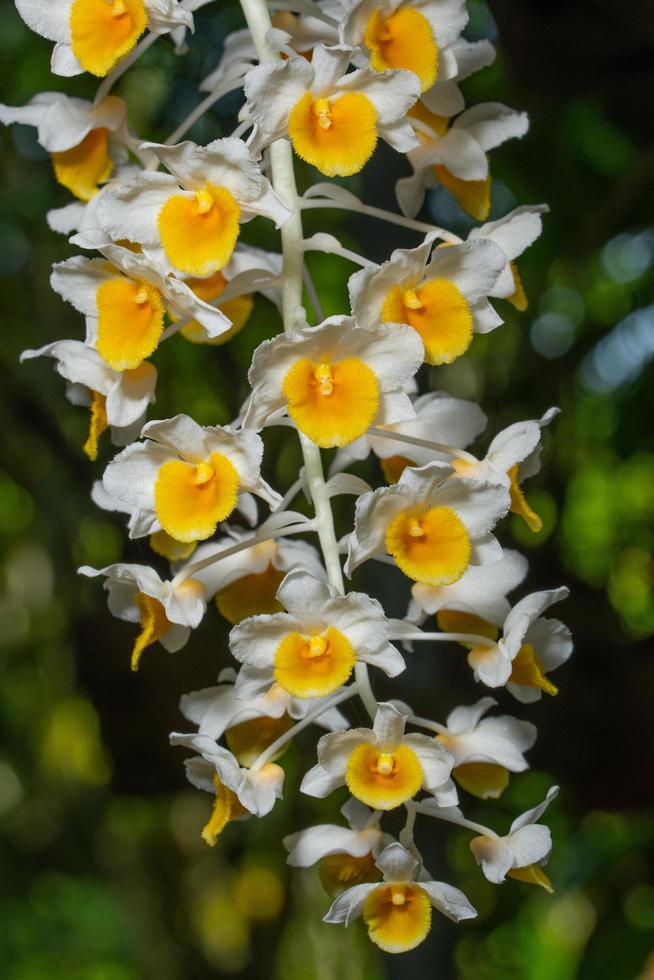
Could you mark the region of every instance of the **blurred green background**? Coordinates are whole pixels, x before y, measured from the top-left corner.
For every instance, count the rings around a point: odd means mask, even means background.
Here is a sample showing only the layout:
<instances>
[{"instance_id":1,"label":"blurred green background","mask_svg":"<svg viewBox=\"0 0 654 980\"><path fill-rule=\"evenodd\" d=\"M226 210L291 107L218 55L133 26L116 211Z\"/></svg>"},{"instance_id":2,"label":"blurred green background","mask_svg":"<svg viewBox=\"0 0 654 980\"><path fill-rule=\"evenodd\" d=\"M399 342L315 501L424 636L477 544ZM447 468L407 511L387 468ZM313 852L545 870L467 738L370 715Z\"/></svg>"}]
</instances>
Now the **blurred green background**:
<instances>
[{"instance_id":1,"label":"blurred green background","mask_svg":"<svg viewBox=\"0 0 654 980\"><path fill-rule=\"evenodd\" d=\"M401 957L381 957L357 924L345 930L319 922L328 902L313 872L288 874L280 841L284 833L336 815L342 796L320 803L298 797L299 777L312 758L314 734L304 733L285 758L286 798L267 819L231 826L213 851L198 837L212 801L184 783L181 752L168 746L168 733L185 725L176 707L182 692L211 684L228 659L225 626L213 607L185 650L171 657L158 646L147 652L137 676L127 668L133 629L109 617L100 585L76 577L77 565L153 560L145 543L126 543L122 520L94 509L88 492L113 450L105 443L97 465L82 456L87 413L69 404L48 360L17 364L20 351L62 337L82 337L81 318L48 289L49 266L73 252L44 222L45 210L69 201L27 126L1 132L2 419L3 459L0 475L1 584L0 827L3 872L0 899L0 974L4 980L194 980L224 976L292 980L407 978L418 974L452 980L644 980L654 978L654 890L651 872L654 808L652 785L654 456L651 397L654 349L654 163L652 124L654 17L648 4L602 0L471 3L470 38L500 36L497 63L465 84L469 101L498 100L531 113L531 133L493 153L493 218L522 203L549 202L544 235L519 263L531 304L523 315L503 304L506 326L475 342L467 357L427 379L452 394L479 399L490 418L490 434L517 419L538 417L552 403L564 411L546 435L545 469L530 485L529 499L546 520L538 537L512 519L502 539L529 554L531 589L568 583L573 593L560 613L576 634L576 655L557 675L559 697L525 708L502 696L501 708L534 720L540 729L531 772L515 778L501 801L488 806L466 797L465 812L502 831L519 811L538 802L554 780L564 788L549 816L556 845L548 870L556 889L554 897L511 880L498 889L482 879L467 848L468 835L436 824L422 825L417 839L435 876L462 886L479 910L479 919L458 928L439 920L422 948ZM240 336L223 348L193 347L178 336L154 355L160 379L155 418L186 411L204 424L230 421L246 392L245 375L254 346L280 328L273 306L258 298L252 320ZM144 138L164 138L198 101L197 83L216 63L224 35L242 24L237 5L211 5L198 15L189 55L177 59L168 40L158 41L119 84L134 127ZM65 80L49 75L50 44L30 33L8 1L0 9L1 101L18 106L42 89L92 95L90 78ZM400 694L441 719L452 706L480 697L461 658L417 653ZM380 262L396 246L418 244L412 233L322 210L307 221L308 231L328 230ZM393 208L393 183L407 165L382 147L364 174L346 183L367 201ZM310 263L327 312L345 311L348 263L321 257ZM271 482L287 487L298 465L297 447L286 435L266 435ZM390 611L401 615L408 590L392 572L364 569L356 583L386 600ZM189 134L200 143L229 133L238 101L226 97ZM424 213L462 233L470 226L445 193L434 191ZM275 235L259 221L248 226L245 239L275 248ZM343 533L352 519L347 501L338 514ZM380 482L373 463L360 471Z\"/></svg>"}]
</instances>

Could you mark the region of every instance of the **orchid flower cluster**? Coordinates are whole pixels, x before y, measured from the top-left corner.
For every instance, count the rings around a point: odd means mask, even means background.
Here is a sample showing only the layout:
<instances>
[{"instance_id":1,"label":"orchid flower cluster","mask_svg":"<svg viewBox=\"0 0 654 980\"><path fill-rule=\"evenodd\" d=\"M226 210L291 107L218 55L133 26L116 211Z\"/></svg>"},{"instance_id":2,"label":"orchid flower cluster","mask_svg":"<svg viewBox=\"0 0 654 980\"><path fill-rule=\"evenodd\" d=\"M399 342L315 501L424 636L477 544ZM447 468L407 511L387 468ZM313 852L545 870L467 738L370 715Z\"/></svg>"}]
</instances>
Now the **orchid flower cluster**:
<instances>
[{"instance_id":1,"label":"orchid flower cluster","mask_svg":"<svg viewBox=\"0 0 654 980\"><path fill-rule=\"evenodd\" d=\"M477 914L461 890L431 878L413 838L417 815L455 824L474 834L469 846L484 876L498 885L508 877L552 889L544 870L552 840L540 818L558 789L501 833L464 818L459 792L486 800L500 797L513 773L523 772L537 733L531 722L492 712L498 702L489 695L453 710L443 722L421 717L401 698L379 702L372 684L377 670L394 679L409 669L417 642L464 647L473 681L526 704L557 691L549 675L571 655L569 629L544 613L568 593L564 587L507 599L526 579L527 560L500 544L493 531L510 511L537 533L543 524L526 499L522 483L538 471L542 431L558 413L551 408L538 420L518 421L494 437L481 459L468 450L488 423L479 405L438 391L419 392L416 376L422 365L448 365L465 355L475 335L502 325L500 300L525 310L527 302L516 261L540 233L544 206L525 206L489 222L489 150L527 131L526 115L494 103L466 107L459 82L494 60L491 43L465 41L466 0L241 0L247 28L227 37L219 64L200 87L208 95L163 144L141 140L129 126L127 105L110 91L121 74L163 33L183 52L199 0L15 0L29 27L54 42L52 71L66 77L88 72L102 79L93 103L57 92L42 92L21 108L0 106L0 120L33 126L72 202L47 216L81 253L52 267L51 287L85 318L84 338L58 340L22 357L51 356L73 403L90 408L86 455L94 461L105 429L119 450L92 489L97 506L127 515L127 532L171 565L165 578L148 564L118 564L79 572L103 578L111 614L138 626L130 663L135 671L145 650L158 643L171 652L181 650L212 604L232 626L228 645L237 668L223 669L216 685L184 696L180 709L194 730L170 738L193 753L185 762L189 782L214 798L202 838L212 847L229 822L265 817L284 793L285 772L278 762L296 734L312 725L325 730L299 789L321 799L347 786L342 823L309 827L284 838L291 866L318 866L321 882L334 899L324 921L345 924L362 915L372 941L391 954L413 949L427 937L433 907L456 923ZM202 426L186 415L144 422L155 395L157 369L148 359L173 336L207 347L207 358L247 325L257 291L277 305L284 329L255 349L249 373L250 396L232 425ZM324 232L304 237L302 212L319 208L344 210L413 230L419 241L377 265ZM407 159L411 174L396 183L398 214L365 204L339 184L322 181L297 195L294 154L328 178L355 175L367 164L380 139ZM345 587L356 568L369 561L393 565L411 582L411 599L404 619L390 618L375 597ZM305 261L311 250L340 255L356 266L348 284L351 310L325 319ZM300 443L305 466L284 496L264 481L262 429L284 425ZM416 219L427 190L439 184L479 223L466 239ZM220 97L242 88L245 97L232 135L201 146L181 138ZM257 215L281 229L281 250L275 254L239 242L241 225ZM352 531L338 541L330 501L339 494L356 497ZM373 453L388 484L375 489L348 469ZM400 809L407 817L397 840L382 828L384 814ZM345 703L358 696L369 725L352 729ZM291 508L302 492L313 516ZM335 450L326 479L322 450Z\"/></svg>"}]
</instances>

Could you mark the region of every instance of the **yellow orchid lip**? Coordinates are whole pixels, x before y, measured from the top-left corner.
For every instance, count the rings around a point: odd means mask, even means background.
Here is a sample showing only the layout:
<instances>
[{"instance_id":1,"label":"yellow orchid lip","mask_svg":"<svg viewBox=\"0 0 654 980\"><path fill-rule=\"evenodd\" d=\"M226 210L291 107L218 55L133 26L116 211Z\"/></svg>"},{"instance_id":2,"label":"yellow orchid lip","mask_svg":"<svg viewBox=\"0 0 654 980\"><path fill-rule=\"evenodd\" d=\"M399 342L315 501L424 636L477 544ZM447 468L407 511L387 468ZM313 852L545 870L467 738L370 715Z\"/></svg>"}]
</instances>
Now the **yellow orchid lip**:
<instances>
[{"instance_id":1,"label":"yellow orchid lip","mask_svg":"<svg viewBox=\"0 0 654 980\"><path fill-rule=\"evenodd\" d=\"M342 360L315 364L306 358L300 358L287 372L283 381L283 389L288 405L289 414L300 430L322 448L348 445L364 433L373 421L379 409L379 385L376 375L366 363L356 357L349 357Z\"/></svg>"},{"instance_id":2,"label":"yellow orchid lip","mask_svg":"<svg viewBox=\"0 0 654 980\"><path fill-rule=\"evenodd\" d=\"M345 776L347 785L353 796L374 809L385 810L393 809L415 796L421 787L423 780L423 771L417 755L410 747L401 744L389 749L382 749L369 743L362 743L355 748L348 759Z\"/></svg>"},{"instance_id":3,"label":"yellow orchid lip","mask_svg":"<svg viewBox=\"0 0 654 980\"><path fill-rule=\"evenodd\" d=\"M450 507L433 507L426 510L417 512L411 509L400 511L388 524L385 536L386 550L394 559L399 568L412 580L430 585L444 585L451 584L461 578L470 563L471 545L467 530L458 516Z\"/></svg>"},{"instance_id":4,"label":"yellow orchid lip","mask_svg":"<svg viewBox=\"0 0 654 980\"><path fill-rule=\"evenodd\" d=\"M274 676L280 686L294 696L308 698L321 697L330 693L342 686L350 676L357 660L353 647L345 635L333 627L329 627L325 632L317 635L305 636L298 632L291 633L280 642L275 653Z\"/></svg>"},{"instance_id":5,"label":"yellow orchid lip","mask_svg":"<svg viewBox=\"0 0 654 980\"><path fill-rule=\"evenodd\" d=\"M94 75L101 77L107 74L113 66L131 51L149 23L144 0L73 0L69 18L72 50L82 67Z\"/></svg>"},{"instance_id":6,"label":"yellow orchid lip","mask_svg":"<svg viewBox=\"0 0 654 980\"><path fill-rule=\"evenodd\" d=\"M377 113L373 104L368 97L360 93L348 92L335 98L316 97L308 90L296 104L289 115L288 128L289 137L295 152L298 156L328 176L350 176L360 171L372 155L377 143Z\"/></svg>"},{"instance_id":7,"label":"yellow orchid lip","mask_svg":"<svg viewBox=\"0 0 654 980\"><path fill-rule=\"evenodd\" d=\"M390 69L405 69L411 71L419 77L423 92L430 88L436 80L438 71L439 54L432 29L426 17L418 10L409 6L402 6L388 16L384 16L379 10L375 10L365 26L364 43L371 53L370 62L374 71L382 71Z\"/></svg>"},{"instance_id":8,"label":"yellow orchid lip","mask_svg":"<svg viewBox=\"0 0 654 980\"><path fill-rule=\"evenodd\" d=\"M211 536L219 523L227 518L235 508L239 490L239 476L234 466L227 457L219 453L212 453L209 459L194 464L180 460L172 460L165 463L159 468L154 488L156 513L163 529L175 540L187 543L205 539Z\"/></svg>"},{"instance_id":9,"label":"yellow orchid lip","mask_svg":"<svg viewBox=\"0 0 654 980\"><path fill-rule=\"evenodd\" d=\"M397 285L390 290L383 303L381 315L382 322L406 323L419 333L425 347L425 361L431 365L449 364L466 352L473 338L473 316L467 301L456 285L447 279L439 278L425 281L420 285L407 286Z\"/></svg>"},{"instance_id":10,"label":"yellow orchid lip","mask_svg":"<svg viewBox=\"0 0 654 980\"><path fill-rule=\"evenodd\" d=\"M366 898L363 909L363 917L368 929L370 939L384 951L390 953L406 952L418 946L426 937L430 928L432 911L430 898L420 886L412 882L383 884L373 890Z\"/></svg>"},{"instance_id":11,"label":"yellow orchid lip","mask_svg":"<svg viewBox=\"0 0 654 980\"><path fill-rule=\"evenodd\" d=\"M180 194L174 194L168 199L159 212L157 222L162 246L171 264L184 273L194 276L208 276L222 269L231 258L239 235L241 208L229 189L207 183L190 197Z\"/></svg>"}]
</instances>

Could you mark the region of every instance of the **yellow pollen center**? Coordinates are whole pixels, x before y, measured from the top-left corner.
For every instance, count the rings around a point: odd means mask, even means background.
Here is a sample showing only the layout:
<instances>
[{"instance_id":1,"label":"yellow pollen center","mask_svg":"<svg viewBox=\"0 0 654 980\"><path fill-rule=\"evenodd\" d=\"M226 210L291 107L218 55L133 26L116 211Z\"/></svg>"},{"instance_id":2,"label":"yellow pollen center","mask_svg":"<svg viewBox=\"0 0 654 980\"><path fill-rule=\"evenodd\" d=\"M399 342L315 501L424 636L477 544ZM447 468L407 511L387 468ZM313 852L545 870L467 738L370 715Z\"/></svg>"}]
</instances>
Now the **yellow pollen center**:
<instances>
[{"instance_id":1,"label":"yellow pollen center","mask_svg":"<svg viewBox=\"0 0 654 980\"><path fill-rule=\"evenodd\" d=\"M202 462L196 466L194 481L195 485L200 486L206 483L215 477L215 472L214 467L205 462Z\"/></svg>"},{"instance_id":2,"label":"yellow pollen center","mask_svg":"<svg viewBox=\"0 0 654 980\"><path fill-rule=\"evenodd\" d=\"M123 0L115 0L111 6L111 12L113 17L118 17L123 15L127 12L127 8Z\"/></svg>"},{"instance_id":3,"label":"yellow pollen center","mask_svg":"<svg viewBox=\"0 0 654 980\"><path fill-rule=\"evenodd\" d=\"M206 188L196 193L196 197L198 212L200 214L205 214L213 208L214 204L214 200L211 194Z\"/></svg>"},{"instance_id":4,"label":"yellow pollen center","mask_svg":"<svg viewBox=\"0 0 654 980\"><path fill-rule=\"evenodd\" d=\"M401 906L405 904L407 900L406 890L404 886L400 885L391 885L391 903L396 906Z\"/></svg>"},{"instance_id":5,"label":"yellow pollen center","mask_svg":"<svg viewBox=\"0 0 654 980\"><path fill-rule=\"evenodd\" d=\"M144 288L140 288L134 297L134 302L139 305L145 303L149 298L148 293Z\"/></svg>"},{"instance_id":6,"label":"yellow pollen center","mask_svg":"<svg viewBox=\"0 0 654 980\"><path fill-rule=\"evenodd\" d=\"M323 656L327 652L328 646L327 638L323 636L312 636L309 641L307 648L303 653L304 656L310 659Z\"/></svg>"},{"instance_id":7,"label":"yellow pollen center","mask_svg":"<svg viewBox=\"0 0 654 980\"><path fill-rule=\"evenodd\" d=\"M419 521L415 518L411 518L408 523L408 532L411 537L416 538L420 538L425 536L425 532L422 527Z\"/></svg>"},{"instance_id":8,"label":"yellow pollen center","mask_svg":"<svg viewBox=\"0 0 654 980\"><path fill-rule=\"evenodd\" d=\"M314 101L312 107L312 112L318 117L318 124L322 129L330 129L332 124L331 117L331 108L328 100L324 98L321 98Z\"/></svg>"},{"instance_id":9,"label":"yellow pollen center","mask_svg":"<svg viewBox=\"0 0 654 980\"><path fill-rule=\"evenodd\" d=\"M331 366L326 363L318 365L314 371L314 376L318 384L320 394L325 395L331 395L334 389L333 376Z\"/></svg>"},{"instance_id":10,"label":"yellow pollen center","mask_svg":"<svg viewBox=\"0 0 654 980\"><path fill-rule=\"evenodd\" d=\"M403 297L402 297L404 306L408 309L414 310L423 309L424 304L418 295L415 289L408 289L403 292Z\"/></svg>"},{"instance_id":11,"label":"yellow pollen center","mask_svg":"<svg viewBox=\"0 0 654 980\"><path fill-rule=\"evenodd\" d=\"M373 765L372 769L382 775L389 775L395 770L395 759L392 753L380 753L375 764Z\"/></svg>"}]
</instances>

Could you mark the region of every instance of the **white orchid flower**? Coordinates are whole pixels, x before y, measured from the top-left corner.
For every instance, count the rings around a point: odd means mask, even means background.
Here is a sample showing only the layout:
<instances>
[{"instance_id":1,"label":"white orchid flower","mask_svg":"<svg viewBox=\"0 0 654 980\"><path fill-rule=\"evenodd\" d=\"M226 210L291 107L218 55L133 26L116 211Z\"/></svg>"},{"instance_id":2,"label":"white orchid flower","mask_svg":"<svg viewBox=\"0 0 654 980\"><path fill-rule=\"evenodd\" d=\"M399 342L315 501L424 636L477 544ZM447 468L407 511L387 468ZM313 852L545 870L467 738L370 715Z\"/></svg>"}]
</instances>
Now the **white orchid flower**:
<instances>
[{"instance_id":1,"label":"white orchid flower","mask_svg":"<svg viewBox=\"0 0 654 980\"><path fill-rule=\"evenodd\" d=\"M379 825L381 814L370 809L351 797L340 810L348 824L348 828L332 824L322 824L310 827L303 831L286 836L282 841L288 852L288 864L294 867L308 868L318 863L321 884L330 895L337 895L356 884L379 881L381 874L375 862L382 850L392 842L392 838L381 830Z\"/></svg>"},{"instance_id":2,"label":"white orchid flower","mask_svg":"<svg viewBox=\"0 0 654 980\"><path fill-rule=\"evenodd\" d=\"M511 610L506 595L519 586L525 578L528 570L527 560L516 551L504 549L500 560L481 566L470 566L459 580L449 585L437 586L415 583L411 590L412 599L408 611L408 620L419 623L427 616L439 613L443 610L450 612L460 612L499 626ZM459 629L460 621L455 625L450 617L447 628L455 632L469 632L467 627Z\"/></svg>"},{"instance_id":3,"label":"white orchid flower","mask_svg":"<svg viewBox=\"0 0 654 980\"><path fill-rule=\"evenodd\" d=\"M277 598L277 591L287 573L302 568L318 579L325 579L325 572L317 551L311 544L301 540L289 538L278 538L255 544L208 566L197 573L209 598L214 597L219 611L233 626L248 617L265 613L270 614L283 611L283 606ZM194 561L199 562L228 548L237 543L245 543L252 533L235 528L227 528L225 537L201 545L194 553Z\"/></svg>"},{"instance_id":4,"label":"white orchid flower","mask_svg":"<svg viewBox=\"0 0 654 980\"><path fill-rule=\"evenodd\" d=\"M253 392L243 423L244 427L261 429L271 414L285 408L299 430L323 448L347 445L364 434L371 424L386 425L416 416L404 387L422 363L423 346L415 331L403 325L381 324L375 332L358 329L351 317L335 316L323 321L320 325L289 334L281 334L263 343L255 350L248 376Z\"/></svg>"},{"instance_id":5,"label":"white orchid flower","mask_svg":"<svg viewBox=\"0 0 654 980\"><path fill-rule=\"evenodd\" d=\"M286 53L289 48L296 53L302 55L309 55L318 44L338 44L338 29L323 20L309 14L295 14L290 11L281 9L271 14L272 28L266 33L266 40L270 46ZM199 91L213 92L226 82L239 77L259 61L249 29L230 32L225 41L222 54L217 66L199 85Z\"/></svg>"},{"instance_id":6,"label":"white orchid flower","mask_svg":"<svg viewBox=\"0 0 654 980\"><path fill-rule=\"evenodd\" d=\"M54 341L36 350L25 350L21 355L21 361L41 356L48 356L54 358L56 372L67 381L67 396L73 404L89 406L90 412L89 435L82 449L93 462L97 458L99 436L110 426L112 444L119 446L125 445L138 437L149 405L154 403L157 371L154 365L144 362L132 370L117 371L108 366L96 350L77 340Z\"/></svg>"},{"instance_id":7,"label":"white orchid flower","mask_svg":"<svg viewBox=\"0 0 654 980\"><path fill-rule=\"evenodd\" d=\"M311 62L300 56L261 65L251 70L245 80L246 110L258 128L254 143L258 148L282 137L289 138L296 154L328 176L348 176L359 172L371 157L379 137L401 153L418 146L418 140L406 118L407 111L420 94L417 77L409 72L376 72L369 68L347 72L353 52L349 46L326 47L319 43L314 49Z\"/></svg>"},{"instance_id":8,"label":"white orchid flower","mask_svg":"<svg viewBox=\"0 0 654 980\"><path fill-rule=\"evenodd\" d=\"M374 331L380 322L402 323L411 326L419 335L424 345L426 362L433 365L451 363L467 351L474 333L488 333L503 322L487 299L506 262L506 256L500 247L488 239L432 249L434 238L429 235L416 249L400 249L393 252L390 259L380 266L366 267L352 275L348 283L352 313L359 327Z\"/></svg>"},{"instance_id":9,"label":"white orchid flower","mask_svg":"<svg viewBox=\"0 0 654 980\"><path fill-rule=\"evenodd\" d=\"M170 744L188 747L199 754L185 761L186 776L194 786L216 795L210 819L202 830L202 838L210 846L214 846L221 832L230 821L246 818L251 815L262 817L269 813L282 796L285 774L283 768L270 761L257 770L242 767L231 752L217 744L214 740L203 734L193 734L171 733Z\"/></svg>"},{"instance_id":10,"label":"white orchid flower","mask_svg":"<svg viewBox=\"0 0 654 980\"><path fill-rule=\"evenodd\" d=\"M257 434L245 431L235 431L228 426L201 427L185 414L170 419L150 421L140 433L147 441L130 445L108 464L103 477L103 487L111 498L130 510L132 517L131 536L139 537L162 528L177 541L188 542L206 539L214 533L218 524L228 518L236 506L239 495L244 491L253 492L274 508L282 499L260 476L263 445Z\"/></svg>"},{"instance_id":11,"label":"white orchid flower","mask_svg":"<svg viewBox=\"0 0 654 980\"><path fill-rule=\"evenodd\" d=\"M508 487L511 499L510 512L520 516L534 533L542 531L543 523L539 515L530 507L521 486L523 480L537 474L540 469L541 441L542 431L559 413L559 409L554 407L547 410L539 420L529 420L512 424L494 437L483 460L465 459L454 460L451 464L457 474L469 478L501 483Z\"/></svg>"},{"instance_id":12,"label":"white orchid flower","mask_svg":"<svg viewBox=\"0 0 654 980\"><path fill-rule=\"evenodd\" d=\"M231 258L240 232L240 224L258 215L270 218L278 227L288 218L289 212L251 157L248 148L242 140L234 138L218 139L203 147L187 141L172 146L152 143L142 143L142 148L151 151L170 173L144 172L130 180L107 188L97 203L96 218L99 226L114 240L126 240L139 244L181 274L206 277L223 268Z\"/></svg>"},{"instance_id":13,"label":"white orchid flower","mask_svg":"<svg viewBox=\"0 0 654 980\"><path fill-rule=\"evenodd\" d=\"M198 733L218 741L224 735L229 749L242 766L251 766L261 754L292 727L294 721L301 720L311 711L320 706L320 700L295 699L278 685L274 685L266 694L247 701L237 697L234 691L235 671L227 667L218 677L219 685L193 692L182 697L180 705L183 715L198 726ZM327 709L315 719L315 723L330 731L348 728L347 720L337 707ZM284 753L291 743L290 737L270 761L274 761Z\"/></svg>"},{"instance_id":14,"label":"white orchid flower","mask_svg":"<svg viewBox=\"0 0 654 980\"><path fill-rule=\"evenodd\" d=\"M296 698L276 683L264 694L248 700L237 697L234 690L234 682L238 674L231 668L225 668L219 675L217 685L184 695L180 703L181 710L185 717L197 725L200 734L206 735L218 741L225 734L229 747L243 764L248 764L241 757L245 739L248 743L248 756L254 751L250 743L254 737L260 746L256 756L290 727L288 720L299 721L320 705L320 699ZM330 731L337 731L349 728L347 720L337 706L327 709L316 717L315 724Z\"/></svg>"},{"instance_id":15,"label":"white orchid flower","mask_svg":"<svg viewBox=\"0 0 654 980\"><path fill-rule=\"evenodd\" d=\"M164 316L166 309L176 318L184 317L198 320L210 336L217 336L231 330L233 325L224 313L199 297L187 283L168 275L152 258L115 244L105 244L99 247L104 258L76 256L54 265L51 280L52 288L86 317L86 343L95 347L110 367L119 370L135 368L156 350L164 327Z\"/></svg>"},{"instance_id":16,"label":"white orchid flower","mask_svg":"<svg viewBox=\"0 0 654 980\"><path fill-rule=\"evenodd\" d=\"M180 334L188 341L198 344L222 345L242 330L251 315L254 304L253 292L259 292L278 308L281 304L280 280L282 269L282 258L280 254L242 244L237 245L230 260L222 269L205 278L185 277L183 281L201 301L217 308L232 323L230 328L218 334L210 332L196 317L181 327ZM179 317L172 313L171 318L175 322Z\"/></svg>"},{"instance_id":17,"label":"white orchid flower","mask_svg":"<svg viewBox=\"0 0 654 980\"><path fill-rule=\"evenodd\" d=\"M119 619L140 624L140 632L135 641L131 657L131 669L137 671L143 650L158 641L171 653L179 650L186 644L192 630L199 625L206 609L206 598L201 584L190 578L178 585L161 579L154 569L143 565L118 563L101 569L83 566L77 570L86 577L105 576L104 586L108 594L108 606L111 613Z\"/></svg>"},{"instance_id":18,"label":"white orchid flower","mask_svg":"<svg viewBox=\"0 0 654 980\"><path fill-rule=\"evenodd\" d=\"M554 696L559 692L546 675L564 663L572 653L572 642L569 629L558 620L542 618L542 614L553 604L566 598L570 590L563 588L533 593L520 600L509 613L503 625L502 634L494 646L476 647L469 652L468 661L474 672L475 679L491 687L505 686L520 702L527 703L540 699L543 691Z\"/></svg>"},{"instance_id":19,"label":"white orchid flower","mask_svg":"<svg viewBox=\"0 0 654 980\"><path fill-rule=\"evenodd\" d=\"M342 893L333 904L324 918L325 922L347 924L362 915L367 927L369 938L384 951L390 953L407 952L423 942L431 927L432 906L453 922L474 918L477 913L464 894L458 889L448 884L432 880L421 868L420 862L401 843L393 842L386 847L376 860L377 867L383 872L383 884L369 883L358 884Z\"/></svg>"},{"instance_id":20,"label":"white orchid flower","mask_svg":"<svg viewBox=\"0 0 654 980\"><path fill-rule=\"evenodd\" d=\"M450 585L461 578L470 565L485 565L501 558L501 549L491 530L509 508L509 492L503 485L461 478L452 480L450 467L436 461L417 469L406 467L397 484L363 494L357 499L354 529L348 539L348 557L344 569L348 577L362 563L376 555L390 555L403 573L415 581L434 586Z\"/></svg>"},{"instance_id":21,"label":"white orchid flower","mask_svg":"<svg viewBox=\"0 0 654 980\"><path fill-rule=\"evenodd\" d=\"M71 97L59 92L44 92L36 95L23 107L13 107L0 104L0 121L4 124L18 123L36 127L38 142L50 155L56 180L82 201L87 203L97 192L100 186L114 174L114 169L127 161L129 150L138 154L139 141L131 135L127 127L126 106L121 98L111 95L101 100L97 105L87 100Z\"/></svg>"},{"instance_id":22,"label":"white orchid flower","mask_svg":"<svg viewBox=\"0 0 654 980\"><path fill-rule=\"evenodd\" d=\"M46 221L51 230L68 237L77 232L88 229L97 234L98 230L95 215L98 201L103 193L116 183L132 179L142 172L142 168L130 162L121 163L116 158L116 164L107 182L98 187L89 184L89 192L94 191L87 201L79 199L60 207L52 209L46 212ZM140 143L137 153L143 158L147 155L140 149ZM81 247L95 248L94 244L85 245L80 241ZM96 165L90 160L88 168L93 169ZM105 241L109 236L103 235ZM77 179L74 173L72 179ZM82 176L86 179L83 172Z\"/></svg>"},{"instance_id":23,"label":"white orchid flower","mask_svg":"<svg viewBox=\"0 0 654 980\"><path fill-rule=\"evenodd\" d=\"M517 258L540 236L542 229L542 216L548 209L546 205L520 206L498 221L489 222L471 230L468 235L468 240L488 239L494 242L504 251L507 261L489 296L506 299L520 311L527 310L528 302L516 262Z\"/></svg>"},{"instance_id":24,"label":"white orchid flower","mask_svg":"<svg viewBox=\"0 0 654 980\"><path fill-rule=\"evenodd\" d=\"M558 796L559 786L554 786L549 790L545 799L541 804L518 817L511 825L509 834L503 837L482 835L473 839L470 843L470 848L485 877L493 883L500 884L508 877L531 884L539 885L551 893L553 889L549 878L542 870L542 865L546 863L552 847L551 834L549 828L537 822L550 804Z\"/></svg>"},{"instance_id":25,"label":"white orchid flower","mask_svg":"<svg viewBox=\"0 0 654 980\"><path fill-rule=\"evenodd\" d=\"M497 703L492 697L486 697L469 707L458 707L450 713L437 739L450 753L454 759L453 775L458 784L472 794L483 799L499 797L508 784L510 772L521 772L527 770L528 765L523 753L534 746L537 733L534 725L508 715L483 717Z\"/></svg>"},{"instance_id":26,"label":"white orchid flower","mask_svg":"<svg viewBox=\"0 0 654 980\"><path fill-rule=\"evenodd\" d=\"M193 29L193 17L184 5L173 0L111 0L100 2L96 0L16 0L16 9L29 28L47 39L55 42L51 63L53 73L64 76L74 76L86 71L99 77L104 76L133 49L140 36L147 30L156 34L164 34L181 25Z\"/></svg>"},{"instance_id":27,"label":"white orchid flower","mask_svg":"<svg viewBox=\"0 0 654 980\"><path fill-rule=\"evenodd\" d=\"M408 114L416 121L416 131L421 143L419 148L408 153L408 158L414 172L412 176L398 180L396 184L396 194L399 205L404 214L413 217L421 208L426 190L439 183L449 191L463 210L479 221L485 221L489 215L491 178L487 153L510 139L522 137L528 130L528 114L514 111L498 103L484 103L465 110L452 122L429 111L423 103L419 101Z\"/></svg>"},{"instance_id":28,"label":"white orchid flower","mask_svg":"<svg viewBox=\"0 0 654 980\"><path fill-rule=\"evenodd\" d=\"M346 44L364 47L370 58L372 68L379 72L390 69L407 69L418 75L422 92L431 88L438 79L442 80L456 76L457 62L450 48L459 37L469 19L465 0L359 0L346 0L340 28L341 39Z\"/></svg>"},{"instance_id":29,"label":"white orchid flower","mask_svg":"<svg viewBox=\"0 0 654 980\"><path fill-rule=\"evenodd\" d=\"M361 802L377 810L391 810L410 800L422 789L431 794L445 807L456 802L456 791L450 776L453 763L453 757L432 738L420 733L405 734L406 715L391 703L382 703L378 705L372 729L360 728L341 733L333 733L323 736L318 743L318 764L306 773L300 789L308 795L320 798L326 797L335 789L346 784L351 794Z\"/></svg>"},{"instance_id":30,"label":"white orchid flower","mask_svg":"<svg viewBox=\"0 0 654 980\"><path fill-rule=\"evenodd\" d=\"M487 418L479 406L473 402L452 397L441 391L428 392L411 402L416 418L383 426L388 436L381 436L370 432L336 453L330 469L330 474L340 472L355 462L366 459L372 451L379 460L384 475L388 484L397 482L406 466L421 466L434 460L448 462L452 455L426 446L411 445L401 439L393 440L393 433L462 449L474 441L487 425Z\"/></svg>"},{"instance_id":31,"label":"white orchid flower","mask_svg":"<svg viewBox=\"0 0 654 980\"><path fill-rule=\"evenodd\" d=\"M276 595L287 612L252 617L243 621L231 631L229 641L232 654L243 665L236 680L235 691L238 696L249 699L267 691L275 681L293 696L306 698L321 697L331 693L347 682L357 662L368 663L381 669L390 677L397 676L405 667L403 657L387 640L391 628L380 604L365 594L352 592L342 597L331 585L303 570L288 572Z\"/></svg>"}]
</instances>

